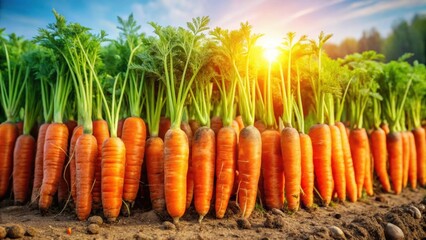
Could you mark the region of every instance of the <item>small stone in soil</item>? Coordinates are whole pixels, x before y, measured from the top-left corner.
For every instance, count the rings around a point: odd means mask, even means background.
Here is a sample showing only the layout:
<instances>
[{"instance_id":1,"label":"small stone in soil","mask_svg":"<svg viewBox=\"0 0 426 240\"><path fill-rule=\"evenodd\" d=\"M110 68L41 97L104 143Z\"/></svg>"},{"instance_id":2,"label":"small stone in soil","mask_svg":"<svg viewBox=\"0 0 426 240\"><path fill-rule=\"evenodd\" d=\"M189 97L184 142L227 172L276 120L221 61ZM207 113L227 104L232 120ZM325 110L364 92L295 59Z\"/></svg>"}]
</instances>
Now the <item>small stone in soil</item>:
<instances>
[{"instance_id":1,"label":"small stone in soil","mask_svg":"<svg viewBox=\"0 0 426 240\"><path fill-rule=\"evenodd\" d=\"M415 219L421 219L422 215L419 209L416 207L412 205L410 206L409 207L410 211L411 209L412 214Z\"/></svg>"},{"instance_id":2,"label":"small stone in soil","mask_svg":"<svg viewBox=\"0 0 426 240\"><path fill-rule=\"evenodd\" d=\"M93 223L91 224L87 227L87 230L90 235L91 234L98 234L100 230L100 229L99 225Z\"/></svg>"},{"instance_id":3,"label":"small stone in soil","mask_svg":"<svg viewBox=\"0 0 426 240\"><path fill-rule=\"evenodd\" d=\"M25 235L32 237L36 236L38 233L38 231L34 228L32 227L28 227L26 231Z\"/></svg>"},{"instance_id":4,"label":"small stone in soil","mask_svg":"<svg viewBox=\"0 0 426 240\"><path fill-rule=\"evenodd\" d=\"M22 228L22 227L18 225L14 225L14 226L9 227L7 232L7 236L10 238L22 238L24 236L25 232L24 228Z\"/></svg>"},{"instance_id":5,"label":"small stone in soil","mask_svg":"<svg viewBox=\"0 0 426 240\"><path fill-rule=\"evenodd\" d=\"M7 233L6 229L5 228L0 226L0 239L4 239L6 237Z\"/></svg>"},{"instance_id":6,"label":"small stone in soil","mask_svg":"<svg viewBox=\"0 0 426 240\"><path fill-rule=\"evenodd\" d=\"M337 219L341 219L342 215L338 213L337 213L333 216Z\"/></svg>"},{"instance_id":7,"label":"small stone in soil","mask_svg":"<svg viewBox=\"0 0 426 240\"><path fill-rule=\"evenodd\" d=\"M387 202L386 198L380 195L378 195L377 197L376 195L375 201L384 203L388 203Z\"/></svg>"},{"instance_id":8,"label":"small stone in soil","mask_svg":"<svg viewBox=\"0 0 426 240\"><path fill-rule=\"evenodd\" d=\"M149 240L153 239L149 236L142 233L138 233L136 234L132 237L136 240Z\"/></svg>"},{"instance_id":9,"label":"small stone in soil","mask_svg":"<svg viewBox=\"0 0 426 240\"><path fill-rule=\"evenodd\" d=\"M163 222L162 227L163 229L168 230L172 230L176 229L176 226L172 223L168 221L164 221L166 222Z\"/></svg>"},{"instance_id":10,"label":"small stone in soil","mask_svg":"<svg viewBox=\"0 0 426 240\"><path fill-rule=\"evenodd\" d=\"M98 216L91 216L88 220L89 224L94 224L101 225L103 224L103 220L102 217Z\"/></svg>"},{"instance_id":11,"label":"small stone in soil","mask_svg":"<svg viewBox=\"0 0 426 240\"><path fill-rule=\"evenodd\" d=\"M420 204L419 203L418 208L420 211L424 211L426 208L424 204Z\"/></svg>"},{"instance_id":12,"label":"small stone in soil","mask_svg":"<svg viewBox=\"0 0 426 240\"><path fill-rule=\"evenodd\" d=\"M330 226L329 228L331 235L334 239L345 239L345 235L344 233L339 227L335 226Z\"/></svg>"},{"instance_id":13,"label":"small stone in soil","mask_svg":"<svg viewBox=\"0 0 426 240\"><path fill-rule=\"evenodd\" d=\"M240 229L251 229L251 225L250 223L247 219L243 218L239 218L238 220L237 218L237 224Z\"/></svg>"},{"instance_id":14,"label":"small stone in soil","mask_svg":"<svg viewBox=\"0 0 426 240\"><path fill-rule=\"evenodd\" d=\"M385 233L386 239L393 240L397 240L404 239L404 234L401 229L397 226L391 223L387 223L386 227L385 228Z\"/></svg>"},{"instance_id":15,"label":"small stone in soil","mask_svg":"<svg viewBox=\"0 0 426 240\"><path fill-rule=\"evenodd\" d=\"M275 208L274 208L271 210L273 214L278 215L284 217L285 217L285 216L284 212L279 209Z\"/></svg>"}]
</instances>

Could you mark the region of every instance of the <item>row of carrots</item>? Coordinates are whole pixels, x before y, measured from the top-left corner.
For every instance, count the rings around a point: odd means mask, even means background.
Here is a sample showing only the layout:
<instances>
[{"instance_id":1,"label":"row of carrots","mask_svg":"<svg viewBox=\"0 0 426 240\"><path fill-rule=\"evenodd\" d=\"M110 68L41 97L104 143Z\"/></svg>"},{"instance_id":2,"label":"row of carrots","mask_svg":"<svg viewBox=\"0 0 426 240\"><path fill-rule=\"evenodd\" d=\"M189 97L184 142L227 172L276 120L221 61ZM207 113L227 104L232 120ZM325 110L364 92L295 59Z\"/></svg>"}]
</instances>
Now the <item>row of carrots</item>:
<instances>
[{"instance_id":1,"label":"row of carrots","mask_svg":"<svg viewBox=\"0 0 426 240\"><path fill-rule=\"evenodd\" d=\"M314 207L316 195L320 200L315 203L327 206L333 200L355 202L366 194L373 195L373 182L377 176L384 192L400 193L409 184L412 189L426 185L426 136L421 124L425 112L422 106L426 92L425 82L426 68L422 64L406 62L412 55L404 55L397 61L384 64L382 55L370 51L337 60L330 59L323 52L323 45L332 36L321 33L317 42L302 36L296 41L295 33L287 33L277 59L263 59L262 48L255 44L261 35L252 33L249 23L242 23L239 30L212 29L207 36L209 17L194 18L185 28L163 27L151 22L155 35L151 38L137 32L141 29L131 14L128 19L119 18L120 38L103 47L105 32L95 36L86 28L76 23L67 23L64 17L54 11L56 22L39 31L33 43L11 34L8 40L2 37L2 63L0 67L0 98L6 121L0 125L0 199L7 197L10 189L17 204L29 203L38 206L43 214L49 210L56 194L60 201L73 200L78 219L86 220L94 209L102 209L107 220L114 221L123 208L129 210L134 206L140 186L142 167L145 163L152 208L157 211L166 211L177 223L192 203L202 220L214 206L216 218L224 218L231 197L235 197L243 218L248 218L258 202L267 209L275 208L296 211L302 206L309 208ZM23 121L21 133L15 123Z\"/></svg>"}]
</instances>

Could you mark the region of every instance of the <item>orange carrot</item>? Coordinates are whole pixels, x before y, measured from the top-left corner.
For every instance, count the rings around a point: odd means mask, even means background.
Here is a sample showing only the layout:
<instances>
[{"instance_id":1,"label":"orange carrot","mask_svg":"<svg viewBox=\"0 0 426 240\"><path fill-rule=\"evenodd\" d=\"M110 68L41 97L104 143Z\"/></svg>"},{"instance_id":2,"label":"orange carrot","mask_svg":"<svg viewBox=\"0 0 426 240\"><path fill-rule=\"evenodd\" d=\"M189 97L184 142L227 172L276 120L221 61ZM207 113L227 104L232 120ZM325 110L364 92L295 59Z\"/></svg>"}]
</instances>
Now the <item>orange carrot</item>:
<instances>
[{"instance_id":1,"label":"orange carrot","mask_svg":"<svg viewBox=\"0 0 426 240\"><path fill-rule=\"evenodd\" d=\"M245 127L244 124L243 120L241 115L237 115L239 116L236 116L235 120L236 120L239 126L240 131Z\"/></svg>"},{"instance_id":2,"label":"orange carrot","mask_svg":"<svg viewBox=\"0 0 426 240\"><path fill-rule=\"evenodd\" d=\"M82 134L78 139L76 143L75 150L76 179L76 189L77 193L76 197L76 213L79 220L85 220L89 217L92 207L92 187L95 179L94 176L96 165L98 150L98 146L96 138L91 134Z\"/></svg>"},{"instance_id":3,"label":"orange carrot","mask_svg":"<svg viewBox=\"0 0 426 240\"><path fill-rule=\"evenodd\" d=\"M124 183L123 192L123 200L129 203L133 203L135 201L139 187L139 183L140 179L144 153L145 149L146 133L146 128L145 123L142 118L138 117L128 117L125 121L123 125L122 134L121 138L123 141L126 148L126 166Z\"/></svg>"},{"instance_id":4,"label":"orange carrot","mask_svg":"<svg viewBox=\"0 0 426 240\"><path fill-rule=\"evenodd\" d=\"M34 138L30 135L26 134L27 135L21 135L17 138L14 149L13 158L13 189L15 205L16 204L20 205L25 203L29 195L30 179L32 175L35 147L36 143Z\"/></svg>"},{"instance_id":5,"label":"orange carrot","mask_svg":"<svg viewBox=\"0 0 426 240\"><path fill-rule=\"evenodd\" d=\"M75 203L76 200L76 174L75 155L75 149L76 143L78 139L83 133L83 126L77 126L73 131L70 143L69 152L69 162L70 176L70 180L71 196Z\"/></svg>"},{"instance_id":6,"label":"orange carrot","mask_svg":"<svg viewBox=\"0 0 426 240\"><path fill-rule=\"evenodd\" d=\"M165 193L166 207L169 214L173 219L174 223L178 222L180 217L182 217L185 212L186 207L187 177L188 167L189 149L188 138L185 132L179 128L172 129L166 132L164 143L164 181Z\"/></svg>"},{"instance_id":7,"label":"orange carrot","mask_svg":"<svg viewBox=\"0 0 426 240\"><path fill-rule=\"evenodd\" d=\"M349 137L349 141L351 153L353 161L355 176L356 183L357 187L358 198L361 198L365 179L365 174L366 166L365 168L366 161L367 147L368 137L364 128L359 129L355 129L351 130Z\"/></svg>"},{"instance_id":8,"label":"orange carrot","mask_svg":"<svg viewBox=\"0 0 426 240\"><path fill-rule=\"evenodd\" d=\"M12 174L13 166L13 154L15 142L18 137L18 129L15 124L7 122L0 124L0 180L0 199L4 198L8 190L10 178Z\"/></svg>"},{"instance_id":9,"label":"orange carrot","mask_svg":"<svg viewBox=\"0 0 426 240\"><path fill-rule=\"evenodd\" d=\"M265 204L267 208L271 209L273 208L282 209L284 201L284 187L283 162L281 152L281 142L280 133L276 130L267 129L261 133L262 143L262 168L263 182L264 196Z\"/></svg>"},{"instance_id":10,"label":"orange carrot","mask_svg":"<svg viewBox=\"0 0 426 240\"><path fill-rule=\"evenodd\" d=\"M199 121L192 119L188 121L188 123L190 126L192 132L195 133L195 132L199 127L200 129L200 125Z\"/></svg>"},{"instance_id":11,"label":"orange carrot","mask_svg":"<svg viewBox=\"0 0 426 240\"><path fill-rule=\"evenodd\" d=\"M104 216L111 222L115 221L119 214L122 204L122 200L124 180L126 159L126 151L125 146L123 142L120 138L116 137L113 137L106 139L102 146L102 164L101 169L102 169L101 192L102 204Z\"/></svg>"},{"instance_id":12,"label":"orange carrot","mask_svg":"<svg viewBox=\"0 0 426 240\"><path fill-rule=\"evenodd\" d=\"M100 119L99 120L95 120L92 122L93 126L93 135L96 139L97 143L97 147L98 151L97 156L95 167L94 178L95 176L95 182L93 186L92 192L93 202L93 208L96 209L100 208L101 202L102 202L101 195L101 175L102 169L101 171L102 157L102 146L104 141L110 137L107 121Z\"/></svg>"},{"instance_id":13,"label":"orange carrot","mask_svg":"<svg viewBox=\"0 0 426 240\"><path fill-rule=\"evenodd\" d=\"M233 191L236 167L237 151L237 135L235 129L231 127L223 127L218 133L216 145L217 150L216 163L216 177L215 206L216 218L223 218L227 208L229 200Z\"/></svg>"},{"instance_id":14,"label":"orange carrot","mask_svg":"<svg viewBox=\"0 0 426 240\"><path fill-rule=\"evenodd\" d=\"M391 192L391 186L389 180L387 169L387 159L386 138L386 134L384 130L380 128L373 130L370 137L371 139L371 150L373 157L374 165L374 169L377 176L381 184L382 188L385 192Z\"/></svg>"},{"instance_id":15,"label":"orange carrot","mask_svg":"<svg viewBox=\"0 0 426 240\"><path fill-rule=\"evenodd\" d=\"M69 197L70 191L69 187L70 179L70 173L69 168L65 168L64 166L63 172L61 174L59 181L57 193L58 202L60 207L63 207L66 203Z\"/></svg>"},{"instance_id":16,"label":"orange carrot","mask_svg":"<svg viewBox=\"0 0 426 240\"><path fill-rule=\"evenodd\" d=\"M191 129L188 123L186 122L182 122L180 128L184 131L187 136L189 148L188 170L187 173L187 183L186 208L189 208L193 200L194 188L193 168L192 167L192 159L191 157L192 153L191 148L192 150L192 142L193 134Z\"/></svg>"},{"instance_id":17,"label":"orange carrot","mask_svg":"<svg viewBox=\"0 0 426 240\"><path fill-rule=\"evenodd\" d=\"M171 126L171 122L170 118L165 117L161 117L160 119L159 130L158 136L164 140L165 135L168 130L169 130Z\"/></svg>"},{"instance_id":18,"label":"orange carrot","mask_svg":"<svg viewBox=\"0 0 426 240\"><path fill-rule=\"evenodd\" d=\"M124 119L120 119L118 122L117 131L117 137L121 138L122 134L123 125L126 119L127 118L122 118Z\"/></svg>"},{"instance_id":19,"label":"orange carrot","mask_svg":"<svg viewBox=\"0 0 426 240\"><path fill-rule=\"evenodd\" d=\"M193 170L194 192L194 205L196 210L199 215L199 222L201 222L204 217L208 212L210 208L210 203L212 198L214 187L215 163L215 155L216 151L215 134L211 128L207 127L201 127L194 133L192 148L192 164Z\"/></svg>"},{"instance_id":20,"label":"orange carrot","mask_svg":"<svg viewBox=\"0 0 426 240\"><path fill-rule=\"evenodd\" d=\"M395 194L399 194L402 189L403 167L403 146L401 134L400 132L392 132L387 135L387 148L389 156L389 160L390 178L392 185L393 191L394 189Z\"/></svg>"},{"instance_id":21,"label":"orange carrot","mask_svg":"<svg viewBox=\"0 0 426 240\"><path fill-rule=\"evenodd\" d=\"M408 177L410 185L412 189L416 189L417 185L417 155L415 141L414 134L410 131L408 131L407 134L409 138L410 157L409 162L409 168Z\"/></svg>"},{"instance_id":22,"label":"orange carrot","mask_svg":"<svg viewBox=\"0 0 426 240\"><path fill-rule=\"evenodd\" d=\"M266 126L264 122L261 120L256 120L254 124L254 125L259 131L261 133L266 130Z\"/></svg>"},{"instance_id":23,"label":"orange carrot","mask_svg":"<svg viewBox=\"0 0 426 240\"><path fill-rule=\"evenodd\" d=\"M258 184L261 169L261 136L258 130L253 126L248 126L241 129L238 147L238 156L237 165L239 174L238 177L238 188L237 193L238 199L238 203L242 212L242 218L248 218L254 209L256 200Z\"/></svg>"},{"instance_id":24,"label":"orange carrot","mask_svg":"<svg viewBox=\"0 0 426 240\"><path fill-rule=\"evenodd\" d=\"M48 128L46 134L44 149L43 170L43 179L40 192L39 207L43 214L45 213L52 203L53 197L57 190L62 171L64 166L65 156L66 151L68 142L68 129L65 124L61 123L51 123Z\"/></svg>"},{"instance_id":25,"label":"orange carrot","mask_svg":"<svg viewBox=\"0 0 426 240\"><path fill-rule=\"evenodd\" d=\"M381 123L380 126L382 129L383 131L384 129L385 134L388 135L390 131L389 126L387 123Z\"/></svg>"},{"instance_id":26,"label":"orange carrot","mask_svg":"<svg viewBox=\"0 0 426 240\"><path fill-rule=\"evenodd\" d=\"M344 156L345 166L345 170L346 190L347 196L349 201L354 202L358 201L357 200L357 188L354 171L352 158L351 151L349 143L349 139L347 134L345 125L341 122L337 122L336 125L339 129L341 134L342 142L342 148Z\"/></svg>"},{"instance_id":27,"label":"orange carrot","mask_svg":"<svg viewBox=\"0 0 426 240\"><path fill-rule=\"evenodd\" d=\"M68 129L68 132L71 133L75 130L73 129L78 126L78 122L74 120L69 120L65 123ZM71 140L70 138L69 141Z\"/></svg>"},{"instance_id":28,"label":"orange carrot","mask_svg":"<svg viewBox=\"0 0 426 240\"><path fill-rule=\"evenodd\" d=\"M300 140L301 154L301 168L302 172L301 179L301 187L303 191L301 198L302 202L306 208L311 208L313 205L313 200L314 178L314 173L313 154L311 138L306 134L300 133L299 136Z\"/></svg>"},{"instance_id":29,"label":"orange carrot","mask_svg":"<svg viewBox=\"0 0 426 240\"><path fill-rule=\"evenodd\" d=\"M296 211L299 209L300 201L301 172L301 158L300 141L299 134L295 128L287 127L281 131L281 147L282 155L283 167L285 178L285 193L287 204L287 208L291 211ZM267 191L269 189L264 189Z\"/></svg>"},{"instance_id":30,"label":"orange carrot","mask_svg":"<svg viewBox=\"0 0 426 240\"><path fill-rule=\"evenodd\" d=\"M412 131L414 135L416 148L417 162L417 175L418 183L421 187L426 185L426 138L425 129L421 127L418 127Z\"/></svg>"},{"instance_id":31,"label":"orange carrot","mask_svg":"<svg viewBox=\"0 0 426 240\"><path fill-rule=\"evenodd\" d=\"M374 195L373 185L372 168L372 162L370 146L369 142L367 139L366 150L365 171L364 187L366 191L367 195L371 196Z\"/></svg>"},{"instance_id":32,"label":"orange carrot","mask_svg":"<svg viewBox=\"0 0 426 240\"><path fill-rule=\"evenodd\" d=\"M18 136L22 135L23 133L23 121L20 121L16 123L15 124L18 130Z\"/></svg>"},{"instance_id":33,"label":"orange carrot","mask_svg":"<svg viewBox=\"0 0 426 240\"><path fill-rule=\"evenodd\" d=\"M333 125L329 125L331 135L332 147L332 162L331 160L333 177L335 191L340 201L346 201L346 182L345 167L345 163L342 145L342 140L340 130L337 126Z\"/></svg>"},{"instance_id":34,"label":"orange carrot","mask_svg":"<svg viewBox=\"0 0 426 240\"><path fill-rule=\"evenodd\" d=\"M231 125L234 130L236 134L237 140L237 144L239 141L239 136L240 130L241 130L237 121L235 120L233 120L232 123L232 125Z\"/></svg>"},{"instance_id":35,"label":"orange carrot","mask_svg":"<svg viewBox=\"0 0 426 240\"><path fill-rule=\"evenodd\" d=\"M223 126L223 124L222 120L220 116L215 116L211 118L210 125L212 130L214 131L215 135L217 135L219 131Z\"/></svg>"},{"instance_id":36,"label":"orange carrot","mask_svg":"<svg viewBox=\"0 0 426 240\"><path fill-rule=\"evenodd\" d=\"M149 185L150 197L153 209L158 212L163 212L165 209L164 180L164 160L163 156L164 146L163 140L159 137L151 137L146 141L145 154L145 159L147 170L148 181Z\"/></svg>"},{"instance_id":37,"label":"orange carrot","mask_svg":"<svg viewBox=\"0 0 426 240\"><path fill-rule=\"evenodd\" d=\"M402 131L401 133L403 148L403 172L402 187L404 188L407 186L408 182L408 172L410 157L410 147L409 138L407 134L407 131Z\"/></svg>"},{"instance_id":38,"label":"orange carrot","mask_svg":"<svg viewBox=\"0 0 426 240\"><path fill-rule=\"evenodd\" d=\"M34 172L33 185L31 197L31 205L36 206L38 206L38 200L40 192L40 188L42 183L43 175L43 163L44 147L46 132L49 125L49 123L45 123L40 126L38 135L37 140L36 156L35 157Z\"/></svg>"},{"instance_id":39,"label":"orange carrot","mask_svg":"<svg viewBox=\"0 0 426 240\"><path fill-rule=\"evenodd\" d=\"M324 205L327 206L331 201L332 196L333 192L333 179L331 163L331 134L329 126L325 124L316 124L310 128L309 135L312 141L314 170L319 193Z\"/></svg>"}]
</instances>

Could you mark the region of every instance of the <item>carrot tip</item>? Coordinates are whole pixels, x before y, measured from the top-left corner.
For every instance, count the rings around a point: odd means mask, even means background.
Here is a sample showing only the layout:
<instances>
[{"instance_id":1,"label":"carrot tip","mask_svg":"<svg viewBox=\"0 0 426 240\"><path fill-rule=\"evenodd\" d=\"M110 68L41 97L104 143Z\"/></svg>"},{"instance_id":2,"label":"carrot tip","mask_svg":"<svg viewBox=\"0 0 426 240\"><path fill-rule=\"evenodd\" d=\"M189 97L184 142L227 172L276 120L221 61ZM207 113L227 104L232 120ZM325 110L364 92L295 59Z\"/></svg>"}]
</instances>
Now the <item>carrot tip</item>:
<instances>
[{"instance_id":1,"label":"carrot tip","mask_svg":"<svg viewBox=\"0 0 426 240\"><path fill-rule=\"evenodd\" d=\"M177 218L173 218L173 222L175 225L179 223L179 217L175 217Z\"/></svg>"},{"instance_id":2,"label":"carrot tip","mask_svg":"<svg viewBox=\"0 0 426 240\"><path fill-rule=\"evenodd\" d=\"M200 215L198 221L201 225L202 219L203 221L204 216Z\"/></svg>"}]
</instances>

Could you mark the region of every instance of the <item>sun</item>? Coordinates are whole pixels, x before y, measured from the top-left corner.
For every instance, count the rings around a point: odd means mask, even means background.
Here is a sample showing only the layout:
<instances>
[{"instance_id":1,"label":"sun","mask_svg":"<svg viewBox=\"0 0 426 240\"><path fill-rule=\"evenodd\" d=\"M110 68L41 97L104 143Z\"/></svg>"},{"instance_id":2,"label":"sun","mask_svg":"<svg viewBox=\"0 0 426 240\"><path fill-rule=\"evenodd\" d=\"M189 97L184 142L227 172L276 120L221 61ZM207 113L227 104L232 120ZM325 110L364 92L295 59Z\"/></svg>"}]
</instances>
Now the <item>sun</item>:
<instances>
[{"instance_id":1,"label":"sun","mask_svg":"<svg viewBox=\"0 0 426 240\"><path fill-rule=\"evenodd\" d=\"M271 63L272 62L276 60L280 53L279 49L280 41L277 39L269 38L265 37L260 39L259 40L258 44L262 47L263 51L263 55L267 61Z\"/></svg>"}]
</instances>

